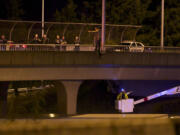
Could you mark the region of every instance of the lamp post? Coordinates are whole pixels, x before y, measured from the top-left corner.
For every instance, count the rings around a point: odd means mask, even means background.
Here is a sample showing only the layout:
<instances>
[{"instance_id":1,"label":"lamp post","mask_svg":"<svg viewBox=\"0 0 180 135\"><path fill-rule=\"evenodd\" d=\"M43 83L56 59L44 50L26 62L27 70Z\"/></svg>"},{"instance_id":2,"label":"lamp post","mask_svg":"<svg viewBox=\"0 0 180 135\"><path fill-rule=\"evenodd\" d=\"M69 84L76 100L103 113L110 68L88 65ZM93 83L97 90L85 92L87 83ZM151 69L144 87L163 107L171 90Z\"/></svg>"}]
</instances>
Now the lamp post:
<instances>
[{"instance_id":1,"label":"lamp post","mask_svg":"<svg viewBox=\"0 0 180 135\"><path fill-rule=\"evenodd\" d=\"M42 0L42 38L44 34L44 0Z\"/></svg>"},{"instance_id":2,"label":"lamp post","mask_svg":"<svg viewBox=\"0 0 180 135\"><path fill-rule=\"evenodd\" d=\"M102 0L102 29L101 33L102 31L101 36L101 51L105 50L104 49L105 39L105 28L106 14L106 10L105 12L106 8L106 0Z\"/></svg>"},{"instance_id":3,"label":"lamp post","mask_svg":"<svg viewBox=\"0 0 180 135\"><path fill-rule=\"evenodd\" d=\"M164 46L164 0L162 0L161 7L161 50L163 50Z\"/></svg>"}]
</instances>

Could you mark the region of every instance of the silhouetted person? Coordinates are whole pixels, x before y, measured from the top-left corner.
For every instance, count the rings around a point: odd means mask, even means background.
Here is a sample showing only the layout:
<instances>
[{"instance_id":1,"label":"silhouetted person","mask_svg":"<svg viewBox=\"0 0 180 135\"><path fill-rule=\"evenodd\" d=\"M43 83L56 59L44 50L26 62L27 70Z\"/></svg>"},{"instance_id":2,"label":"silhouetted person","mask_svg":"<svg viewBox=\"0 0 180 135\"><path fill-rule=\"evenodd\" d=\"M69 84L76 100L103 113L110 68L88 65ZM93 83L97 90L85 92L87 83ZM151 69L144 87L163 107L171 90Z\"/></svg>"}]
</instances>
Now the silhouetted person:
<instances>
[{"instance_id":1,"label":"silhouetted person","mask_svg":"<svg viewBox=\"0 0 180 135\"><path fill-rule=\"evenodd\" d=\"M61 42L62 40L61 44L62 50L65 51L66 51L66 47L67 43L65 39L65 36L62 36Z\"/></svg>"},{"instance_id":2,"label":"silhouetted person","mask_svg":"<svg viewBox=\"0 0 180 135\"><path fill-rule=\"evenodd\" d=\"M34 44L40 44L41 43L41 39L40 39L38 34L35 34L33 39L32 42Z\"/></svg>"},{"instance_id":3,"label":"silhouetted person","mask_svg":"<svg viewBox=\"0 0 180 135\"><path fill-rule=\"evenodd\" d=\"M62 40L59 35L56 35L55 44L61 44Z\"/></svg>"},{"instance_id":4,"label":"silhouetted person","mask_svg":"<svg viewBox=\"0 0 180 135\"><path fill-rule=\"evenodd\" d=\"M40 43L45 44L49 44L49 37L48 39L46 34L44 34L42 38L42 42Z\"/></svg>"},{"instance_id":5,"label":"silhouetted person","mask_svg":"<svg viewBox=\"0 0 180 135\"><path fill-rule=\"evenodd\" d=\"M61 44L62 40L59 35L56 35L55 44L57 45L55 46L56 50L61 50Z\"/></svg>"},{"instance_id":6,"label":"silhouetted person","mask_svg":"<svg viewBox=\"0 0 180 135\"><path fill-rule=\"evenodd\" d=\"M7 39L6 39L5 35L1 35L0 43L2 44L6 44L7 43Z\"/></svg>"},{"instance_id":7,"label":"silhouetted person","mask_svg":"<svg viewBox=\"0 0 180 135\"><path fill-rule=\"evenodd\" d=\"M77 51L81 50L80 49L79 44L80 46L80 40L78 36L76 36L74 42L75 46L74 50Z\"/></svg>"},{"instance_id":8,"label":"silhouetted person","mask_svg":"<svg viewBox=\"0 0 180 135\"><path fill-rule=\"evenodd\" d=\"M94 34L94 42L93 43L95 47L95 51L96 51L100 52L101 38L101 32L100 28L96 27L95 26L95 30L91 31L87 31L89 32L93 32Z\"/></svg>"},{"instance_id":9,"label":"silhouetted person","mask_svg":"<svg viewBox=\"0 0 180 135\"><path fill-rule=\"evenodd\" d=\"M8 43L7 42L5 35L1 35L0 44L0 49L2 50L6 50L6 45L4 45Z\"/></svg>"},{"instance_id":10,"label":"silhouetted person","mask_svg":"<svg viewBox=\"0 0 180 135\"><path fill-rule=\"evenodd\" d=\"M65 36L62 36L61 43L61 45L66 45L67 43L65 39Z\"/></svg>"},{"instance_id":11,"label":"silhouetted person","mask_svg":"<svg viewBox=\"0 0 180 135\"><path fill-rule=\"evenodd\" d=\"M78 36L76 36L74 42L74 43L76 46L80 45L80 40Z\"/></svg>"}]
</instances>

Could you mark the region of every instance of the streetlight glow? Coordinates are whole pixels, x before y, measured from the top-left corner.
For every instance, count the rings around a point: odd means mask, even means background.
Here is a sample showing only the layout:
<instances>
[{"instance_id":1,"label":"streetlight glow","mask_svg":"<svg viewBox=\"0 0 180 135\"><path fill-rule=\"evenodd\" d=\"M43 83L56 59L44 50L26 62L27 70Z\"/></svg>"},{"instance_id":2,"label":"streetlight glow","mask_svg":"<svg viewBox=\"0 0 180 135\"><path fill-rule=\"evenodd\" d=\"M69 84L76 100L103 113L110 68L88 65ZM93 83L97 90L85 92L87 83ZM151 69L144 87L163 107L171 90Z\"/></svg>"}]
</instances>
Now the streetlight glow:
<instances>
[{"instance_id":1,"label":"streetlight glow","mask_svg":"<svg viewBox=\"0 0 180 135\"><path fill-rule=\"evenodd\" d=\"M50 118L54 118L55 116L55 114L51 113L49 115Z\"/></svg>"}]
</instances>

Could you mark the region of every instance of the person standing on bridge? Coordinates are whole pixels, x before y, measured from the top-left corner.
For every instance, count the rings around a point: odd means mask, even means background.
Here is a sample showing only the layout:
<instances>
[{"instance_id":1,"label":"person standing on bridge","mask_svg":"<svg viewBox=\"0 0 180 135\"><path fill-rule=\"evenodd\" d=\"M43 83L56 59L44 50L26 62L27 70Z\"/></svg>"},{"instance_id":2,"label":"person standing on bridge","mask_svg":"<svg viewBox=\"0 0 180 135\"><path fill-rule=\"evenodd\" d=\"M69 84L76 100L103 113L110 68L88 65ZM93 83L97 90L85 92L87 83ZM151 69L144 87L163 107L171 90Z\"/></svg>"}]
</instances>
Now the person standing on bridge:
<instances>
[{"instance_id":1,"label":"person standing on bridge","mask_svg":"<svg viewBox=\"0 0 180 135\"><path fill-rule=\"evenodd\" d=\"M1 35L0 43L2 44L6 44L7 42L5 35Z\"/></svg>"},{"instance_id":2,"label":"person standing on bridge","mask_svg":"<svg viewBox=\"0 0 180 135\"><path fill-rule=\"evenodd\" d=\"M8 43L7 42L5 35L1 35L0 44L0 49L2 50L6 50L6 45L4 45Z\"/></svg>"},{"instance_id":3,"label":"person standing on bridge","mask_svg":"<svg viewBox=\"0 0 180 135\"><path fill-rule=\"evenodd\" d=\"M55 41L56 47L55 46L56 50L60 50L61 48L61 44L62 40L59 35L56 35L56 37Z\"/></svg>"},{"instance_id":4,"label":"person standing on bridge","mask_svg":"<svg viewBox=\"0 0 180 135\"><path fill-rule=\"evenodd\" d=\"M74 42L75 46L74 50L77 51L81 50L80 49L79 44L80 46L80 40L79 36L75 36L75 38Z\"/></svg>"},{"instance_id":5,"label":"person standing on bridge","mask_svg":"<svg viewBox=\"0 0 180 135\"><path fill-rule=\"evenodd\" d=\"M49 44L49 39L45 33L42 38L42 44Z\"/></svg>"},{"instance_id":6,"label":"person standing on bridge","mask_svg":"<svg viewBox=\"0 0 180 135\"><path fill-rule=\"evenodd\" d=\"M41 43L41 39L40 39L38 34L35 34L33 39L32 42L34 44L40 44Z\"/></svg>"},{"instance_id":7,"label":"person standing on bridge","mask_svg":"<svg viewBox=\"0 0 180 135\"><path fill-rule=\"evenodd\" d=\"M67 40L66 42L65 37L66 36L62 36L61 42L61 46L63 51L66 51Z\"/></svg>"},{"instance_id":8,"label":"person standing on bridge","mask_svg":"<svg viewBox=\"0 0 180 135\"><path fill-rule=\"evenodd\" d=\"M60 45L62 41L62 40L59 35L56 35L55 44Z\"/></svg>"},{"instance_id":9,"label":"person standing on bridge","mask_svg":"<svg viewBox=\"0 0 180 135\"><path fill-rule=\"evenodd\" d=\"M89 32L93 32L94 34L94 42L93 43L95 47L95 51L96 51L100 52L101 38L101 29L97 27L95 27L95 30L91 31L87 31Z\"/></svg>"}]
</instances>

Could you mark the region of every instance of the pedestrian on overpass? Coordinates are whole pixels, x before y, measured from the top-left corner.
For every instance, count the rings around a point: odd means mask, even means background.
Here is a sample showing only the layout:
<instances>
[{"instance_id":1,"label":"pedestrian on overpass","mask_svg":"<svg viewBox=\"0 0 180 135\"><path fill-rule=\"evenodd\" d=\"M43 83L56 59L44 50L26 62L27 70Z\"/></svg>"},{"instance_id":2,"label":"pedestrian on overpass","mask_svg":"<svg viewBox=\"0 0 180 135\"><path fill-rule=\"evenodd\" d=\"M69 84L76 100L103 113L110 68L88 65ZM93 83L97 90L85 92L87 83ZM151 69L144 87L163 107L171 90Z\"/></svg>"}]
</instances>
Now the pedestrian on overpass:
<instances>
[{"instance_id":1,"label":"pedestrian on overpass","mask_svg":"<svg viewBox=\"0 0 180 135\"><path fill-rule=\"evenodd\" d=\"M65 37L66 36L62 36L61 42L61 46L63 51L66 51L67 40L66 42Z\"/></svg>"},{"instance_id":2,"label":"pedestrian on overpass","mask_svg":"<svg viewBox=\"0 0 180 135\"><path fill-rule=\"evenodd\" d=\"M61 44L62 40L59 35L56 35L55 44L57 45L55 46L56 50L59 50L60 52L61 48Z\"/></svg>"},{"instance_id":3,"label":"pedestrian on overpass","mask_svg":"<svg viewBox=\"0 0 180 135\"><path fill-rule=\"evenodd\" d=\"M45 33L42 38L42 44L49 44L49 39Z\"/></svg>"},{"instance_id":4,"label":"pedestrian on overpass","mask_svg":"<svg viewBox=\"0 0 180 135\"><path fill-rule=\"evenodd\" d=\"M5 35L1 35L0 44L0 50L6 50L6 45L4 45L8 43L7 42Z\"/></svg>"},{"instance_id":5,"label":"pedestrian on overpass","mask_svg":"<svg viewBox=\"0 0 180 135\"><path fill-rule=\"evenodd\" d=\"M95 27L95 30L91 31L87 31L89 32L93 32L94 34L94 43L93 43L95 47L95 51L96 51L100 52L101 38L101 29L97 27Z\"/></svg>"},{"instance_id":6,"label":"pedestrian on overpass","mask_svg":"<svg viewBox=\"0 0 180 135\"><path fill-rule=\"evenodd\" d=\"M80 46L80 40L79 36L75 36L75 38L74 42L75 46L74 50L77 51L81 50L80 49L79 44Z\"/></svg>"},{"instance_id":7,"label":"pedestrian on overpass","mask_svg":"<svg viewBox=\"0 0 180 135\"><path fill-rule=\"evenodd\" d=\"M40 44L41 43L41 39L40 39L38 34L36 33L34 36L33 40L32 41L33 44Z\"/></svg>"}]
</instances>

